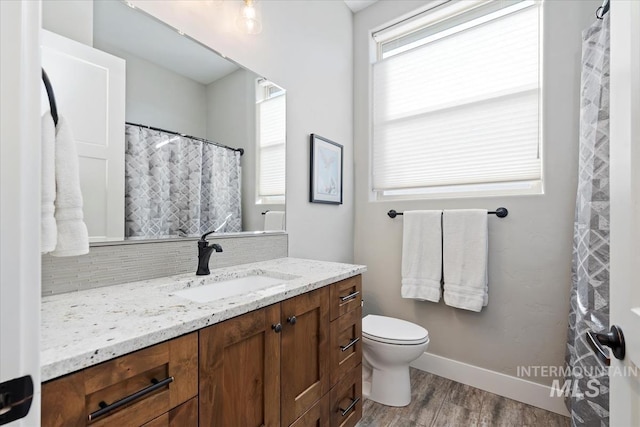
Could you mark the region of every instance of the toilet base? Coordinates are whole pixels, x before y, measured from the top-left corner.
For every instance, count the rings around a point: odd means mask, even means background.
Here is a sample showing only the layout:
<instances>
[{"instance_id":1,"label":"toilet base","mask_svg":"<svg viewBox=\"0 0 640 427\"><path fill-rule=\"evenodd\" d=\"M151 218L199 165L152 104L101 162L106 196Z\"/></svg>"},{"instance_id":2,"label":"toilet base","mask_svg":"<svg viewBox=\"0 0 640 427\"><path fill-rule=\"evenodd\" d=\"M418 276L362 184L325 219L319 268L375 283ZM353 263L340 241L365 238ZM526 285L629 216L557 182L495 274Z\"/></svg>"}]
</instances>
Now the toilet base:
<instances>
[{"instance_id":1,"label":"toilet base","mask_svg":"<svg viewBox=\"0 0 640 427\"><path fill-rule=\"evenodd\" d=\"M408 406L411 401L411 394L409 365L387 369L383 371L372 368L371 387L368 398L383 405L398 407Z\"/></svg>"}]
</instances>

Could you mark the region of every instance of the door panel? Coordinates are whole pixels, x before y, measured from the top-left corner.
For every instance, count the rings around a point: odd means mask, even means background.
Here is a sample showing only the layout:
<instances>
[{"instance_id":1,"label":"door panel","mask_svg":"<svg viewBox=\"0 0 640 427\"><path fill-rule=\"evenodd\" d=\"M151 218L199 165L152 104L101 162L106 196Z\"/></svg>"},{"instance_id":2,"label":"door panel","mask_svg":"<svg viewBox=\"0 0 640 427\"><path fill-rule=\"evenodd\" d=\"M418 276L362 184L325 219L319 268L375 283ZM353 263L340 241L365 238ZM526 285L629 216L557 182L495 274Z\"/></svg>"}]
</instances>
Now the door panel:
<instances>
[{"instance_id":1,"label":"door panel","mask_svg":"<svg viewBox=\"0 0 640 427\"><path fill-rule=\"evenodd\" d=\"M621 326L626 342L626 356L622 361L611 357L610 384L610 425L615 426L640 426L640 143L640 53L640 3L636 1L625 1L613 0L610 9L611 46L610 81L610 151L611 227L610 324Z\"/></svg>"},{"instance_id":2,"label":"door panel","mask_svg":"<svg viewBox=\"0 0 640 427\"><path fill-rule=\"evenodd\" d=\"M40 120L38 87L42 84L39 55L40 2L30 1L0 1L0 27L3 33L0 42L0 194L0 383L31 375L33 383L33 397L29 411L24 419L12 421L11 427L37 426L40 418L40 272L40 218L41 203L40 186ZM16 413L12 410L0 418L13 419Z\"/></svg>"},{"instance_id":3,"label":"door panel","mask_svg":"<svg viewBox=\"0 0 640 427\"><path fill-rule=\"evenodd\" d=\"M124 240L124 179L125 61L102 51L42 29L42 65L51 79L59 114L68 122L76 140L79 162L80 182L83 199L84 218L91 241ZM46 94L42 101L42 108L49 110Z\"/></svg>"}]
</instances>

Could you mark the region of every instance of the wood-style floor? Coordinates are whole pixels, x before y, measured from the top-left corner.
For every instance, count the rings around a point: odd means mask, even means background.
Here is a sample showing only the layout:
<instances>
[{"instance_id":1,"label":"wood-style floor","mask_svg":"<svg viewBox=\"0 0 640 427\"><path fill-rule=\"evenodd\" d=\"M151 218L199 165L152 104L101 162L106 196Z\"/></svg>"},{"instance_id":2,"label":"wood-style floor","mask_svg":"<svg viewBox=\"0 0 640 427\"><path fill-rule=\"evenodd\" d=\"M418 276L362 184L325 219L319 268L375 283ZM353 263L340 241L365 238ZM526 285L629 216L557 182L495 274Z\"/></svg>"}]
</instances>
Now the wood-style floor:
<instances>
[{"instance_id":1,"label":"wood-style floor","mask_svg":"<svg viewBox=\"0 0 640 427\"><path fill-rule=\"evenodd\" d=\"M411 368L412 402L407 407L399 408L385 406L366 399L363 406L363 417L356 427L393 427L478 426L486 427L501 426L509 427L516 426L570 426L570 418L559 415L472 387L443 378L426 372Z\"/></svg>"}]
</instances>

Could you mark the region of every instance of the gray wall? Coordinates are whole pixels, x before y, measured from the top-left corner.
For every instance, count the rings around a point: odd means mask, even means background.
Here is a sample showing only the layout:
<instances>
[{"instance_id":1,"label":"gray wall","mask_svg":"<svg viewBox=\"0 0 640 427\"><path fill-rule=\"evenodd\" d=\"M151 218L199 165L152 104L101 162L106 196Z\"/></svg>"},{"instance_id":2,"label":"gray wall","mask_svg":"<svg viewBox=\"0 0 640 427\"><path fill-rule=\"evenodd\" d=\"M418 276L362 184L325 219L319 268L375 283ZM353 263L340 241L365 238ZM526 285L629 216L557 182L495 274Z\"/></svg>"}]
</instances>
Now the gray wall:
<instances>
[{"instance_id":1,"label":"gray wall","mask_svg":"<svg viewBox=\"0 0 640 427\"><path fill-rule=\"evenodd\" d=\"M353 193L353 77L352 14L343 1L310 0L306 1L274 0L259 2L263 23L263 33L252 36L239 33L235 27L237 2L224 2L218 7L209 2L174 2L137 0L134 4L241 64L287 89L287 230L289 234L289 255L297 257L346 262L353 261L353 228L354 216ZM308 202L309 180L309 133L316 133L344 145L344 205L312 204Z\"/></svg>"},{"instance_id":2,"label":"gray wall","mask_svg":"<svg viewBox=\"0 0 640 427\"><path fill-rule=\"evenodd\" d=\"M242 221L244 229L251 230L263 230L264 216L260 214L267 209L285 210L283 205L256 205L256 169L255 165L257 144L256 123L256 98L255 81L258 76L254 73L244 69L239 69L207 86L208 119L207 126L207 134L209 138L218 141L230 141L226 144L245 149L242 159L242 186L247 191L242 191Z\"/></svg>"},{"instance_id":3,"label":"gray wall","mask_svg":"<svg viewBox=\"0 0 640 427\"><path fill-rule=\"evenodd\" d=\"M207 138L207 97L206 86L195 81L164 68L103 42L95 40L94 47L126 60L126 106L125 115L126 121L141 124L148 125L203 138Z\"/></svg>"},{"instance_id":4,"label":"gray wall","mask_svg":"<svg viewBox=\"0 0 640 427\"><path fill-rule=\"evenodd\" d=\"M363 282L365 311L399 317L419 324L428 329L430 336L429 352L465 363L515 376L518 365L563 365L569 304L570 271L572 248L572 227L577 179L577 158L581 40L581 31L593 21L598 1L565 1L551 0L544 3L543 87L544 195L385 202L369 202L369 154L369 31L428 2L422 1L381 1L356 14L354 20L354 46L355 82L354 93L356 184L355 262L368 265ZM437 304L400 298L400 281L402 218L391 219L385 214L388 210L480 208L493 209L503 205L510 210L506 219L489 218L489 304L480 314L452 308L441 302ZM549 386L552 378L531 378Z\"/></svg>"}]
</instances>

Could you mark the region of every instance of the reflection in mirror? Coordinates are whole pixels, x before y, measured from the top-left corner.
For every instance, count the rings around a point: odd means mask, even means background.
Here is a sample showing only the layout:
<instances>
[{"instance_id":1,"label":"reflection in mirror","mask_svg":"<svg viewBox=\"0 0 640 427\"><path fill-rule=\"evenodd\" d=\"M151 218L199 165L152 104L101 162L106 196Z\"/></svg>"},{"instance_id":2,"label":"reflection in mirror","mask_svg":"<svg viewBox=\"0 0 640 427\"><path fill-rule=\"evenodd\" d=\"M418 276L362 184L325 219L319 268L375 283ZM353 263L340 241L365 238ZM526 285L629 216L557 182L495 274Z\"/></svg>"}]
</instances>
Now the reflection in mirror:
<instances>
[{"instance_id":1,"label":"reflection in mirror","mask_svg":"<svg viewBox=\"0 0 640 427\"><path fill-rule=\"evenodd\" d=\"M133 240L198 236L212 230L222 233L284 230L285 192L285 91L280 86L228 60L172 28L121 1L97 1L93 3L93 50L100 54L107 53L124 61L125 78L124 124L118 118L114 134L124 133L124 140L118 154L124 164L124 203L105 204L101 195L106 187L112 196L117 190L115 186L105 185L102 176L110 174L92 166L96 161L87 161L80 150L81 170L85 203L85 218L93 241L118 239L101 229L113 218L124 217L116 227L121 238ZM107 157L112 165L117 156ZM43 52L43 65L49 60ZM111 113L112 118L123 116Z\"/></svg>"}]
</instances>

